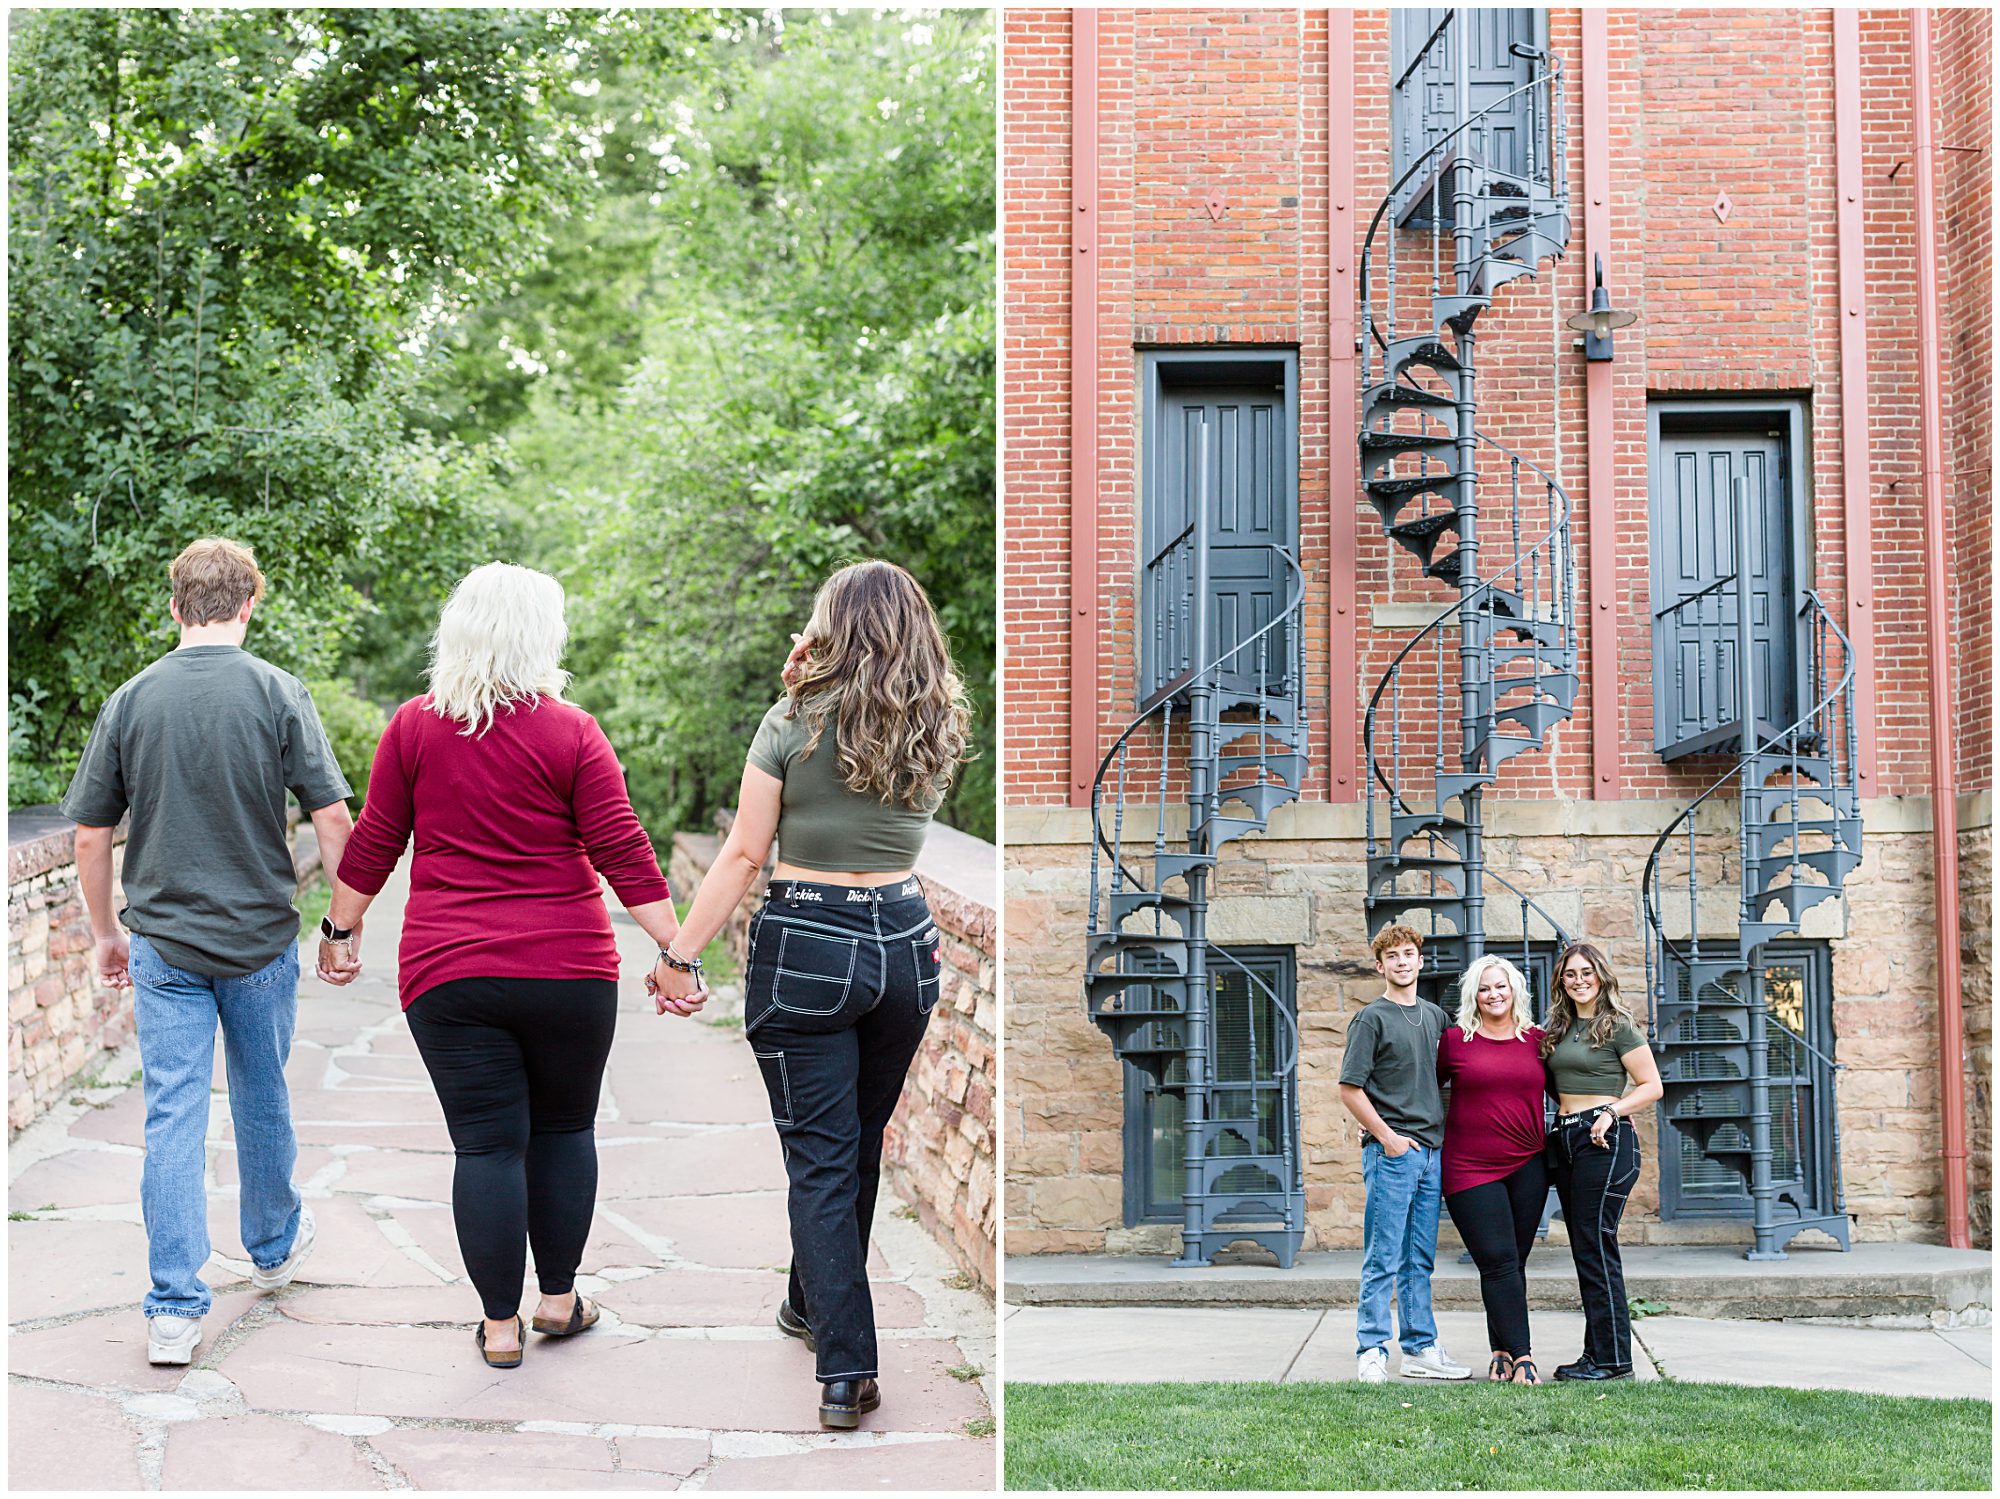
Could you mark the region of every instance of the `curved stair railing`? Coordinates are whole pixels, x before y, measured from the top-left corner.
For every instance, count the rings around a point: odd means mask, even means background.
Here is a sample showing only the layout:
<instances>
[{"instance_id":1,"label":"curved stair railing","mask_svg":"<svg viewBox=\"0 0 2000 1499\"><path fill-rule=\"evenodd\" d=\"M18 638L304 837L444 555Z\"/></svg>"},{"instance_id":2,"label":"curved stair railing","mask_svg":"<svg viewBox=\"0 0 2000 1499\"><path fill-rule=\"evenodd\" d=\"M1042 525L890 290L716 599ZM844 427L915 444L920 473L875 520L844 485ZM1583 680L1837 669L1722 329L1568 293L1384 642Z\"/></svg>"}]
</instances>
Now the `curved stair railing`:
<instances>
[{"instance_id":1,"label":"curved stair railing","mask_svg":"<svg viewBox=\"0 0 2000 1499\"><path fill-rule=\"evenodd\" d=\"M1843 896L1845 880L1860 864L1862 831L1857 776L1852 645L1815 591L1804 592L1796 620L1802 649L1801 696L1809 705L1795 721L1769 734L1757 727L1749 580L1739 572L1702 591L1734 589L1738 714L1744 737L1732 764L1676 815L1651 848L1642 879L1651 1026L1665 1089L1661 1112L1704 1156L1741 1175L1752 1204L1753 1259L1780 1259L1786 1242L1806 1228L1820 1228L1848 1249L1851 1223L1845 1208L1837 1109L1825 1108L1830 1172L1807 1171L1809 1140L1820 1125L1801 1116L1799 1088L1792 1085L1785 1114L1772 1110L1770 1054L1775 1045L1823 1063L1829 1084L1842 1064L1769 1010L1765 993L1765 943L1802 932L1806 911ZM1738 789L1734 834L1696 828L1700 809L1732 783ZM1748 485L1738 481L1735 556L1747 557ZM1790 1170L1778 1171L1773 1128L1788 1123ZM1734 906L1712 900L1733 858L1737 884Z\"/></svg>"},{"instance_id":2,"label":"curved stair railing","mask_svg":"<svg viewBox=\"0 0 2000 1499\"><path fill-rule=\"evenodd\" d=\"M1396 922L1425 932L1423 994L1452 1011L1449 993L1466 966L1490 949L1485 887L1490 879L1517 898L1524 961L1531 938L1570 936L1553 914L1486 867L1482 798L1508 760L1546 748L1552 730L1571 716L1579 688L1575 568L1569 496L1552 473L1477 428L1476 325L1502 287L1565 255L1570 239L1561 62L1536 52L1528 82L1473 112L1463 68L1458 79L1458 120L1394 182L1370 221L1361 266L1362 424L1359 441L1363 489L1395 546L1418 560L1421 576L1455 589L1458 596L1405 642L1376 683L1364 719L1367 878L1364 900L1371 935ZM1441 233L1432 235L1420 322L1402 316L1409 256L1399 265L1395 213L1428 194L1432 224L1447 225L1454 246L1447 262ZM1483 127L1525 93L1538 105L1546 90L1548 108L1533 108L1532 175L1517 175L1488 164ZM1383 301L1375 305L1376 240L1385 223Z\"/></svg>"},{"instance_id":3,"label":"curved stair railing","mask_svg":"<svg viewBox=\"0 0 2000 1499\"><path fill-rule=\"evenodd\" d=\"M1204 425L1193 521L1152 563L1156 687L1105 753L1093 782L1085 1009L1118 1054L1183 1103L1183 1266L1206 1264L1231 1241L1250 1240L1270 1249L1285 1268L1292 1264L1304 1235L1304 1193L1297 1076L1300 1043L1296 1011L1264 976L1207 937L1211 874L1226 843L1265 829L1276 808L1298 797L1308 765L1308 728L1304 702L1304 575L1289 549L1269 545L1289 576L1289 598L1264 624L1227 649L1212 641L1209 557L1208 430ZM1243 976L1249 996L1243 1077L1217 1076L1216 981L1222 971ZM1158 811L1144 848L1129 850L1124 832L1128 799L1142 779ZM1169 839L1166 814L1176 761L1183 751L1188 823L1182 839ZM1256 1009L1260 1000L1270 1020L1269 1055L1260 1040ZM1143 744L1151 763L1134 769L1134 751Z\"/></svg>"}]
</instances>

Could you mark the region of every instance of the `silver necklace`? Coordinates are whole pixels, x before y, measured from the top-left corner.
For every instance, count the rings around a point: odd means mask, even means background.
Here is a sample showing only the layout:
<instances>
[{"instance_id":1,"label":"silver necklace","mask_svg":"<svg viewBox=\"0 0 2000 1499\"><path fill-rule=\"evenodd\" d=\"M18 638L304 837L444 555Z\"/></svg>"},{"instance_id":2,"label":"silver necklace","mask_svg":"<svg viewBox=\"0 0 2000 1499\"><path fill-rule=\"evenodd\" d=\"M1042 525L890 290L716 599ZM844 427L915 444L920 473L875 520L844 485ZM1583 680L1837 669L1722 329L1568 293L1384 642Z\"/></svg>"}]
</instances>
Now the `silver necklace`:
<instances>
[{"instance_id":1,"label":"silver necklace","mask_svg":"<svg viewBox=\"0 0 2000 1499\"><path fill-rule=\"evenodd\" d=\"M1403 1017L1412 1028L1422 1030L1424 1023L1420 1012L1423 1002L1420 997L1407 1007L1391 999L1387 1001L1400 1011L1406 1012Z\"/></svg>"}]
</instances>

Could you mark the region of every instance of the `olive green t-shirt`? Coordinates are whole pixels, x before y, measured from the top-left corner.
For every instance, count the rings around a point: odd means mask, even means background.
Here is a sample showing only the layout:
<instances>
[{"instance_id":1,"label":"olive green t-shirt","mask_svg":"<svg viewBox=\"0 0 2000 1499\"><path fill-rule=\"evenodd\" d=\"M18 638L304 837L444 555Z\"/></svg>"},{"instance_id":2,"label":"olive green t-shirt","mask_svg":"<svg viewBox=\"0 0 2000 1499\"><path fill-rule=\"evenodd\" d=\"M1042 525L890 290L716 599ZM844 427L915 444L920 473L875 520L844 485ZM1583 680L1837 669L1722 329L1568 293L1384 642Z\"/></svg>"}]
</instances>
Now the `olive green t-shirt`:
<instances>
[{"instance_id":1,"label":"olive green t-shirt","mask_svg":"<svg viewBox=\"0 0 2000 1499\"><path fill-rule=\"evenodd\" d=\"M60 810L81 825L110 828L132 813L122 870L125 927L148 938L172 966L215 977L243 976L260 970L299 939L299 917L292 904L296 881L287 831L286 790L310 813L351 795L309 695L299 679L233 645L204 645L173 650L118 688L101 709Z\"/></svg>"},{"instance_id":2,"label":"olive green t-shirt","mask_svg":"<svg viewBox=\"0 0 2000 1499\"><path fill-rule=\"evenodd\" d=\"M850 790L839 776L835 726L829 725L818 746L809 752L810 728L802 717L788 717L790 698L781 698L763 717L749 751L749 763L784 782L777 834L778 858L785 863L812 870L869 873L901 872L915 865L941 794L932 797L922 810Z\"/></svg>"},{"instance_id":3,"label":"olive green t-shirt","mask_svg":"<svg viewBox=\"0 0 2000 1499\"><path fill-rule=\"evenodd\" d=\"M1444 1105L1437 1073L1437 1053L1446 1018L1442 1009L1420 997L1412 1006L1399 1005L1384 994L1353 1016L1347 1029L1339 1082L1361 1087L1385 1124L1429 1149L1442 1145Z\"/></svg>"},{"instance_id":4,"label":"olive green t-shirt","mask_svg":"<svg viewBox=\"0 0 2000 1499\"><path fill-rule=\"evenodd\" d=\"M1556 1093L1568 1095L1621 1096L1629 1080L1620 1058L1634 1049L1647 1044L1644 1036L1630 1020L1618 1017L1608 1043L1593 1047L1587 1039L1590 1021L1573 1021L1545 1061Z\"/></svg>"}]
</instances>

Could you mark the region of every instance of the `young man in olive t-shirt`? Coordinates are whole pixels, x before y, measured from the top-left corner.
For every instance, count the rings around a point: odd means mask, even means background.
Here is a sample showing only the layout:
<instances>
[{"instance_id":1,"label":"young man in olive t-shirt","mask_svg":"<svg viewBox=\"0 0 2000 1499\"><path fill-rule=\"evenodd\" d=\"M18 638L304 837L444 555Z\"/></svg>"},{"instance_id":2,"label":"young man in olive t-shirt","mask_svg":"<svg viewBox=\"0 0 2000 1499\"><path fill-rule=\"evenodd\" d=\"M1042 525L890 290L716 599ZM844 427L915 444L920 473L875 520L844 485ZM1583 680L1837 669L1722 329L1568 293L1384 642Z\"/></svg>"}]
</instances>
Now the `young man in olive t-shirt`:
<instances>
[{"instance_id":1,"label":"young man in olive t-shirt","mask_svg":"<svg viewBox=\"0 0 2000 1499\"><path fill-rule=\"evenodd\" d=\"M1392 1332L1390 1306L1392 1291L1399 1314L1404 1377L1452 1380L1468 1379L1471 1370L1453 1361L1438 1342L1430 1292L1441 1200L1441 1155L1444 1109L1435 1065L1445 1014L1418 995L1416 985L1422 969L1421 935L1407 926L1391 925L1376 936L1371 947L1388 989L1349 1021L1340 1078L1341 1100L1363 1127L1364 1245L1357 1324L1358 1376L1363 1383L1387 1381L1387 1344Z\"/></svg>"},{"instance_id":2,"label":"young man in olive t-shirt","mask_svg":"<svg viewBox=\"0 0 2000 1499\"><path fill-rule=\"evenodd\" d=\"M119 687L101 708L61 810L74 821L79 878L94 933L96 974L111 988L133 988L146 1109L142 1199L152 1283L144 1301L150 1363L187 1365L212 1298L199 1273L210 1255L204 1153L216 1031L222 1030L240 1196L241 1234L258 1290L284 1286L314 1243L315 1224L292 1179L296 1149L284 1072L295 1020L299 926L285 800L289 790L311 815L329 878L338 867L352 824L344 799L350 794L304 684L241 648L265 581L248 548L218 537L192 542L171 565L172 612L182 631L178 647ZM122 877L125 908L112 911L113 829L130 812Z\"/></svg>"}]
</instances>

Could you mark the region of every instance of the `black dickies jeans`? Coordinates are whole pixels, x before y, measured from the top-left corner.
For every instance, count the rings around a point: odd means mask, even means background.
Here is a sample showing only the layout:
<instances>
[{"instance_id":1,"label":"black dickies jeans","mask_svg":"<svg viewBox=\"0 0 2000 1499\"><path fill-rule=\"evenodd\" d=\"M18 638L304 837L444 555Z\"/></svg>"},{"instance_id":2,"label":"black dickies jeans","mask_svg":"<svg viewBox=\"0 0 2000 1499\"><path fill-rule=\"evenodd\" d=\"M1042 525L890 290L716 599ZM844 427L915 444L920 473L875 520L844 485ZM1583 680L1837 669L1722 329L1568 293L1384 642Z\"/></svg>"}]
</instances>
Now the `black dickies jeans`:
<instances>
[{"instance_id":1,"label":"black dickies jeans","mask_svg":"<svg viewBox=\"0 0 2000 1499\"><path fill-rule=\"evenodd\" d=\"M880 1178L883 1135L942 987L940 937L915 878L876 888L775 880L751 925L744 1026L768 1091L789 1178L792 1266L789 1289L792 1306L813 1328L821 1382L878 1375L876 1332L867 1272L869 1238Z\"/></svg>"},{"instance_id":2,"label":"black dickies jeans","mask_svg":"<svg viewBox=\"0 0 2000 1499\"><path fill-rule=\"evenodd\" d=\"M1629 1119L1621 1119L1600 1147L1590 1137L1593 1112L1559 1117L1548 1140L1552 1174L1568 1231L1586 1322L1584 1355L1599 1366L1629 1367L1632 1363L1630 1317L1617 1234L1625 1204L1640 1175L1640 1151L1635 1128Z\"/></svg>"}]
</instances>

